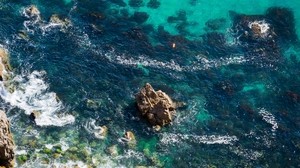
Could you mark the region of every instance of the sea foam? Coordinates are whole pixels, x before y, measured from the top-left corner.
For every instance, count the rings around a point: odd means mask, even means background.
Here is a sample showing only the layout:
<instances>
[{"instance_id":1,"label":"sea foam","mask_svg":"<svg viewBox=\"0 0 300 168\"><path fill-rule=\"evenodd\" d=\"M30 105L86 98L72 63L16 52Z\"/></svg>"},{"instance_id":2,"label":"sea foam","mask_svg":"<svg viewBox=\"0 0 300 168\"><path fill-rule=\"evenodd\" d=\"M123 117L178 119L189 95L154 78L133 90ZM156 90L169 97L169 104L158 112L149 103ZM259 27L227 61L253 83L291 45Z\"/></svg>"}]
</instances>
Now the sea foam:
<instances>
[{"instance_id":1,"label":"sea foam","mask_svg":"<svg viewBox=\"0 0 300 168\"><path fill-rule=\"evenodd\" d=\"M232 136L224 135L226 136L218 135L201 135L203 136L184 134L165 133L162 134L161 143L164 144L168 145L180 143L184 141L187 141L195 143L210 144L234 144L232 143L238 141L238 139L236 136Z\"/></svg>"},{"instance_id":2,"label":"sea foam","mask_svg":"<svg viewBox=\"0 0 300 168\"><path fill-rule=\"evenodd\" d=\"M9 92L5 87L3 82L0 82L0 94L1 98L11 105L19 108L24 110L27 115L29 115L34 111L40 112L40 116L35 119L36 124L42 126L51 126L49 125L58 126L63 126L67 124L73 123L75 121L75 117L71 115L64 114L65 108L62 102L58 98L54 92L49 92L49 87L47 83L43 80L43 76L47 73L43 71L34 71L27 76L19 75L12 79L12 83L17 83L17 85L13 92Z\"/></svg>"}]
</instances>

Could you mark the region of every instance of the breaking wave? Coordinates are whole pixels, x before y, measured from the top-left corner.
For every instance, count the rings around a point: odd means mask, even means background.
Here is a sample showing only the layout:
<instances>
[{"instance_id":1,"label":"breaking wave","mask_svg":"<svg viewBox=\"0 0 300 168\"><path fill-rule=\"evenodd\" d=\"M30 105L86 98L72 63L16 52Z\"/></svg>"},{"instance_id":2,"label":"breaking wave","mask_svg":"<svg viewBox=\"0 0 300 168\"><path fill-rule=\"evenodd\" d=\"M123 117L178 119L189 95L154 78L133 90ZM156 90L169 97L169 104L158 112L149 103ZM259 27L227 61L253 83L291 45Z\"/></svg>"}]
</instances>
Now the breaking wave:
<instances>
[{"instance_id":1,"label":"breaking wave","mask_svg":"<svg viewBox=\"0 0 300 168\"><path fill-rule=\"evenodd\" d=\"M5 86L3 82L0 83L0 94L1 98L11 105L19 108L24 110L27 115L29 115L34 111L40 112L40 116L36 117L35 120L36 124L42 126L51 126L49 125L58 126L63 126L67 124L73 123L75 121L75 117L68 114L64 114L65 108L62 102L58 98L54 92L49 92L49 87L47 83L43 80L43 76L47 73L43 71L34 71L27 76L18 75L11 81L17 85L12 91L8 91Z\"/></svg>"}]
</instances>

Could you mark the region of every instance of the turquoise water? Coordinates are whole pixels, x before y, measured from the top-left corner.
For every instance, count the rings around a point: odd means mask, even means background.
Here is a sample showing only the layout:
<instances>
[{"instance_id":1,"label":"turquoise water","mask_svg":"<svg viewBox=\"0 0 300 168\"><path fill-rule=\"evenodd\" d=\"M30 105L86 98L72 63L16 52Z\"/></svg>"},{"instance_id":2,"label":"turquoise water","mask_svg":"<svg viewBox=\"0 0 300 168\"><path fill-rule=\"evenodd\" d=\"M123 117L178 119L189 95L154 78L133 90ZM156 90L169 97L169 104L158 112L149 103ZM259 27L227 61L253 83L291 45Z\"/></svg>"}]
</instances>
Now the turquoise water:
<instances>
[{"instance_id":1,"label":"turquoise water","mask_svg":"<svg viewBox=\"0 0 300 168\"><path fill-rule=\"evenodd\" d=\"M247 1L230 0L220 1L189 0L185 1L165 0L104 0L100 1L68 0L57 0L51 1L41 0L23 1L0 1L0 45L8 51L13 69L11 79L5 82L1 81L0 94L1 108L6 111L11 123L16 145L16 167L134 167L138 166L159 167L300 167L300 134L299 130L300 112L299 64L300 56L299 38L300 30L300 1L255 0ZM154 131L146 121L139 117L135 102L135 95L143 85L148 82L157 90L161 89L177 101L187 103L186 107L178 109L174 122L158 132ZM40 16L31 17L24 11L34 4L40 12ZM124 137L125 131L131 131L135 135L136 143L127 143ZM260 23L261 35L258 39L250 26ZM42 114L34 122L29 116L32 111L38 111ZM56 13L64 22L55 22L49 18Z\"/></svg>"}]
</instances>

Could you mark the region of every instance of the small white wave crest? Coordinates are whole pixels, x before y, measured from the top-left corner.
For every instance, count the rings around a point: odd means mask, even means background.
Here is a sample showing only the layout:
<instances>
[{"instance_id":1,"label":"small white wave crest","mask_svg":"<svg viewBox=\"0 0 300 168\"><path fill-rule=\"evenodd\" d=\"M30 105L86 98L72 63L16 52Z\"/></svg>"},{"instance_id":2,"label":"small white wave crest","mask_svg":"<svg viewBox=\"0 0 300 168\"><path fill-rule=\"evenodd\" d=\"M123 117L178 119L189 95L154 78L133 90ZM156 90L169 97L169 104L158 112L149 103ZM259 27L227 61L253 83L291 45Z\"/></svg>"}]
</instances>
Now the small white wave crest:
<instances>
[{"instance_id":1,"label":"small white wave crest","mask_svg":"<svg viewBox=\"0 0 300 168\"><path fill-rule=\"evenodd\" d=\"M162 136L161 140L162 144L170 145L180 143L184 141L187 141L195 143L210 144L234 144L232 143L238 141L238 139L236 136L232 136L210 135L204 135L200 136L196 135L180 134L168 133L163 133Z\"/></svg>"},{"instance_id":2,"label":"small white wave crest","mask_svg":"<svg viewBox=\"0 0 300 168\"><path fill-rule=\"evenodd\" d=\"M63 114L64 108L63 103L60 101L54 92L49 92L49 87L47 83L43 79L43 77L46 73L43 71L34 71L27 76L23 76L19 75L12 79L13 82L18 84L15 89L11 92L7 91L5 86L3 82L0 82L0 95L4 100L12 105L24 110L27 115L30 115L33 111L37 111L41 114L37 117L35 119L36 124L42 126L51 126L49 125L58 126L63 126L67 124L73 123L75 121L75 117L71 115Z\"/></svg>"},{"instance_id":3,"label":"small white wave crest","mask_svg":"<svg viewBox=\"0 0 300 168\"><path fill-rule=\"evenodd\" d=\"M262 119L266 122L272 125L272 131L276 131L277 128L278 130L278 123L276 121L275 117L269 112L263 108L262 107L258 113L263 117Z\"/></svg>"},{"instance_id":4,"label":"small white wave crest","mask_svg":"<svg viewBox=\"0 0 300 168\"><path fill-rule=\"evenodd\" d=\"M92 134L97 138L100 139L104 139L105 137L106 132L107 130L105 129L108 129L104 126L98 126L94 123L97 121L93 119L89 119L85 124L84 127L86 130L87 131Z\"/></svg>"},{"instance_id":5,"label":"small white wave crest","mask_svg":"<svg viewBox=\"0 0 300 168\"><path fill-rule=\"evenodd\" d=\"M247 62L248 60L242 55L236 54L238 55L231 55L227 57L223 57L218 59L207 59L205 56L201 55L197 55L195 58L197 59L192 64L188 65L181 65L173 60L167 61L165 62L152 59L142 55L137 58L133 58L125 55L118 55L113 51L104 54L107 59L111 62L122 65L131 66L136 66L141 65L147 67L155 68L160 69L166 69L179 72L186 71L190 72L191 71L197 71L215 68L232 64L241 64Z\"/></svg>"}]
</instances>

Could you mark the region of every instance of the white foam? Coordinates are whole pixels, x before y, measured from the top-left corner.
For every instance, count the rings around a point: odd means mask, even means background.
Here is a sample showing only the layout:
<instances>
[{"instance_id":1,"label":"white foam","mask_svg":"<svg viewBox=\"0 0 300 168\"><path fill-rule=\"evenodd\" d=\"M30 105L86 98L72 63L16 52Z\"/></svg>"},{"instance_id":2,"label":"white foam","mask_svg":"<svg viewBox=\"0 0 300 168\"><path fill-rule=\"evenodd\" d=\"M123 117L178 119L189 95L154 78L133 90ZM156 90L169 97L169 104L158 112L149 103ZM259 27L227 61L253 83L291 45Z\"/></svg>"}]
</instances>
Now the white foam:
<instances>
[{"instance_id":1,"label":"white foam","mask_svg":"<svg viewBox=\"0 0 300 168\"><path fill-rule=\"evenodd\" d=\"M99 139L103 139L106 137L103 134L105 130L102 128L104 127L98 126L95 125L96 120L92 119L89 119L84 126L84 127L86 130L87 131L92 134L97 138Z\"/></svg>"},{"instance_id":2,"label":"white foam","mask_svg":"<svg viewBox=\"0 0 300 168\"><path fill-rule=\"evenodd\" d=\"M252 160L256 160L262 157L264 155L260 152L249 149L244 149L240 147L231 147L231 149L234 153L238 155L246 158Z\"/></svg>"},{"instance_id":3,"label":"white foam","mask_svg":"<svg viewBox=\"0 0 300 168\"><path fill-rule=\"evenodd\" d=\"M260 20L262 21L257 21L249 22L248 26L251 30L252 28L252 26L255 25L259 26L260 30L260 33L263 38L267 37L269 33L270 28L268 23L264 20Z\"/></svg>"},{"instance_id":4,"label":"white foam","mask_svg":"<svg viewBox=\"0 0 300 168\"><path fill-rule=\"evenodd\" d=\"M261 108L259 112L259 114L263 117L262 119L266 122L272 125L272 131L276 131L276 130L278 127L278 123L276 121L275 117L269 112L263 108Z\"/></svg>"},{"instance_id":5,"label":"white foam","mask_svg":"<svg viewBox=\"0 0 300 168\"><path fill-rule=\"evenodd\" d=\"M23 76L19 75L14 78L12 82L17 82L18 84L17 88L11 93L5 89L3 82L0 82L0 95L4 100L12 105L24 110L27 115L29 115L34 111L38 111L41 113L40 116L35 119L36 124L42 126L51 126L49 125L58 126L63 126L67 124L73 123L75 121L75 117L71 115L64 114L64 107L62 102L58 98L54 92L48 92L49 88L48 84L44 82L43 77L46 73L43 71L34 71L27 76Z\"/></svg>"},{"instance_id":6,"label":"white foam","mask_svg":"<svg viewBox=\"0 0 300 168\"><path fill-rule=\"evenodd\" d=\"M34 34L36 29L37 29L41 30L43 34L50 31L55 28L57 28L61 30L61 31L65 31L65 29L71 26L71 22L67 21L68 22L61 20L51 20L48 22L42 19L42 18L39 11L36 15L31 16L26 12L31 6L22 9L22 15L26 17L29 20L25 20L23 23L23 27L24 26L27 32Z\"/></svg>"},{"instance_id":7,"label":"white foam","mask_svg":"<svg viewBox=\"0 0 300 168\"><path fill-rule=\"evenodd\" d=\"M84 163L81 161L74 161L68 160L68 162L66 163L61 163L55 162L54 165L53 163L51 167L62 168L66 168L70 167L68 168L75 167L84 168L88 168L88 166Z\"/></svg>"},{"instance_id":8,"label":"white foam","mask_svg":"<svg viewBox=\"0 0 300 168\"><path fill-rule=\"evenodd\" d=\"M205 56L201 55L197 55L195 58L197 59L192 64L183 66L179 64L173 60L168 61L170 62L164 62L153 59L147 57L142 55L137 58L133 58L124 54L122 55L118 55L113 51L111 52L105 53L104 56L111 62L118 64L129 66L135 66L141 65L145 67L149 67L159 69L166 69L174 71L182 72L183 71L196 71L209 69L232 64L240 64L244 63L248 61L243 55L231 55L227 57L223 57L218 59L207 59Z\"/></svg>"},{"instance_id":9,"label":"white foam","mask_svg":"<svg viewBox=\"0 0 300 168\"><path fill-rule=\"evenodd\" d=\"M162 136L161 141L163 144L170 145L180 143L184 141L195 142L193 143L211 144L234 144L232 143L238 141L238 139L236 136L232 136L210 135L204 135L200 136L196 135L180 134L168 133L163 133Z\"/></svg>"}]
</instances>

